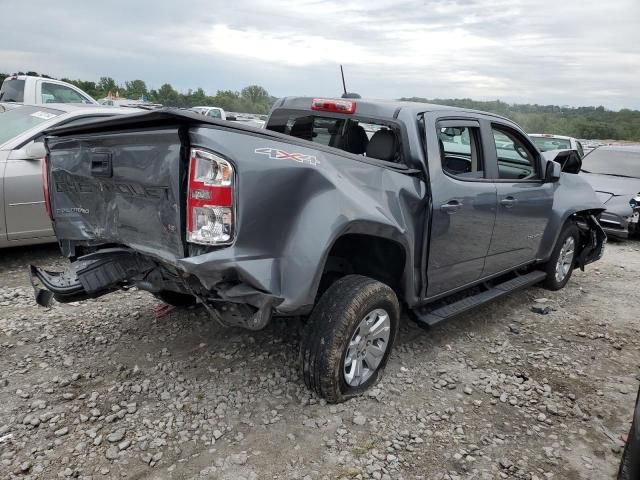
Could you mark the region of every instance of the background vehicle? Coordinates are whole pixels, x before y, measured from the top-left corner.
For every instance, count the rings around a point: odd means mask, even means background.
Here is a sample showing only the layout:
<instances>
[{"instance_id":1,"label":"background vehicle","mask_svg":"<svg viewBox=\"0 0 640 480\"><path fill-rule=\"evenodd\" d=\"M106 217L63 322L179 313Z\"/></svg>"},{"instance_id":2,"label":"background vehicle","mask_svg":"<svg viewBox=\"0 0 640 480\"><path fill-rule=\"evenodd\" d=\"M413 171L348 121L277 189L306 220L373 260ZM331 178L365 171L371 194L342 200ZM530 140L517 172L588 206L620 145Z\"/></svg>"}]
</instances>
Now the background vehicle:
<instances>
[{"instance_id":1,"label":"background vehicle","mask_svg":"<svg viewBox=\"0 0 640 480\"><path fill-rule=\"evenodd\" d=\"M548 134L529 134L529 136L538 149L542 152L553 150L576 150L581 158L585 155L584 149L582 143L578 140L572 137Z\"/></svg>"},{"instance_id":2,"label":"background vehicle","mask_svg":"<svg viewBox=\"0 0 640 480\"><path fill-rule=\"evenodd\" d=\"M262 329L274 315L311 315L301 346L301 366L305 383L328 401L337 402L361 393L377 381L387 361L398 328L400 305L405 305L420 324L432 325L520 288L540 282L550 289L562 289L575 269L601 258L606 238L594 217L604 208L589 185L576 174L561 173L559 163L545 160L518 126L495 115L434 105L358 100L288 98L277 101L263 130L176 110L161 110L51 131L47 141L49 160L46 176L55 230L65 256L72 260L69 272L55 274L32 266L31 272L49 291L39 291L37 300L45 305L52 292L59 301L71 302L101 295L133 284L174 305L201 303L220 324ZM503 155L496 147L496 138L512 142Z\"/></svg>"},{"instance_id":3,"label":"background vehicle","mask_svg":"<svg viewBox=\"0 0 640 480\"><path fill-rule=\"evenodd\" d=\"M82 90L68 83L48 78L23 75L15 75L6 78L0 88L0 102L11 102L31 104L67 103L72 104L92 104L97 105L97 102Z\"/></svg>"},{"instance_id":4,"label":"background vehicle","mask_svg":"<svg viewBox=\"0 0 640 480\"><path fill-rule=\"evenodd\" d=\"M217 107L201 106L193 107L190 110L205 116L216 119L223 120L227 120L227 116L225 111L221 108Z\"/></svg>"},{"instance_id":5,"label":"background vehicle","mask_svg":"<svg viewBox=\"0 0 640 480\"><path fill-rule=\"evenodd\" d=\"M640 233L640 146L607 146L596 148L584 157L581 174L592 186L606 207L606 211L600 216L600 222L608 235L623 239Z\"/></svg>"},{"instance_id":6,"label":"background vehicle","mask_svg":"<svg viewBox=\"0 0 640 480\"><path fill-rule=\"evenodd\" d=\"M50 220L45 210L42 179L42 159L45 154L43 142L43 130L59 125L72 125L90 120L118 114L138 112L134 109L122 109L89 105L52 104L47 106L37 105L24 105L0 114L0 247L51 242L55 240Z\"/></svg>"}]
</instances>

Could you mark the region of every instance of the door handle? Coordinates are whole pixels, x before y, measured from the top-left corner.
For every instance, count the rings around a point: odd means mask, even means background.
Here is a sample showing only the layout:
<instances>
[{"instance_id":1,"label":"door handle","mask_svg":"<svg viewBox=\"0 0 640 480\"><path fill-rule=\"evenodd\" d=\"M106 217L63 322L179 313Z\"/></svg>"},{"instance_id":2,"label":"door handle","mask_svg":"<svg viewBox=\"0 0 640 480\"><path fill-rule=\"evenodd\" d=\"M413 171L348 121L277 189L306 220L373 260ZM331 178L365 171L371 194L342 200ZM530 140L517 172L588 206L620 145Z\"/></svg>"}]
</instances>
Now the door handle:
<instances>
[{"instance_id":1,"label":"door handle","mask_svg":"<svg viewBox=\"0 0 640 480\"><path fill-rule=\"evenodd\" d=\"M463 203L457 200L452 200L440 206L440 211L450 214L454 213L458 210L463 206Z\"/></svg>"},{"instance_id":2,"label":"door handle","mask_svg":"<svg viewBox=\"0 0 640 480\"><path fill-rule=\"evenodd\" d=\"M504 206L506 208L511 208L517 203L517 199L511 196L507 196L500 201L500 204Z\"/></svg>"}]
</instances>

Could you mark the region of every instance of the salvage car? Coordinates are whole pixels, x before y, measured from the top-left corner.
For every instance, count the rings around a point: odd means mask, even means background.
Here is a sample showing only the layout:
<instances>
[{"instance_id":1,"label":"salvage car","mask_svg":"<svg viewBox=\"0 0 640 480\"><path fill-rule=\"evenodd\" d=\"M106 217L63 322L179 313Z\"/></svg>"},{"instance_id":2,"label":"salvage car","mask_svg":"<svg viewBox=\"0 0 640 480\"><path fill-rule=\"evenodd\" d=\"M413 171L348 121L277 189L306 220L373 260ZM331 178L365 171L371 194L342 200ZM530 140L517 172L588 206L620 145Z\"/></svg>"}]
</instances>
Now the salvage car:
<instances>
[{"instance_id":1,"label":"salvage car","mask_svg":"<svg viewBox=\"0 0 640 480\"><path fill-rule=\"evenodd\" d=\"M274 316L308 316L300 348L301 373L307 386L329 402L339 402L365 391L380 378L398 331L401 306L421 325L431 326L521 288L539 283L554 291L565 286L574 270L601 258L607 238L595 218L604 208L589 184L576 174L561 173L559 164L544 158L517 124L494 114L415 103L297 97L276 101L264 130L208 118L191 112L169 109L51 130L47 138L46 197L62 253L72 262L66 271L54 272L30 266L37 302L48 306L52 296L60 302L76 302L135 286L173 305L202 305L219 324L255 330L264 328ZM503 156L495 146L496 138L508 138L511 144Z\"/></svg>"},{"instance_id":2,"label":"salvage car","mask_svg":"<svg viewBox=\"0 0 640 480\"><path fill-rule=\"evenodd\" d=\"M43 194L41 159L45 156L43 131L54 126L69 125L89 119L96 119L117 114L138 112L140 110L86 105L51 104L46 106L40 105L23 105L0 114L0 248L14 246L54 242L55 238L49 217L46 212Z\"/></svg>"},{"instance_id":3,"label":"salvage car","mask_svg":"<svg viewBox=\"0 0 640 480\"><path fill-rule=\"evenodd\" d=\"M640 235L640 146L607 146L596 148L584 157L582 165L582 175L592 186L606 207L606 211L600 216L600 222L606 233L611 237L622 239Z\"/></svg>"},{"instance_id":4,"label":"salvage car","mask_svg":"<svg viewBox=\"0 0 640 480\"><path fill-rule=\"evenodd\" d=\"M567 136L548 134L529 134L529 136L538 149L542 152L556 150L576 150L581 158L583 158L585 154L583 146L581 142L575 138Z\"/></svg>"}]
</instances>

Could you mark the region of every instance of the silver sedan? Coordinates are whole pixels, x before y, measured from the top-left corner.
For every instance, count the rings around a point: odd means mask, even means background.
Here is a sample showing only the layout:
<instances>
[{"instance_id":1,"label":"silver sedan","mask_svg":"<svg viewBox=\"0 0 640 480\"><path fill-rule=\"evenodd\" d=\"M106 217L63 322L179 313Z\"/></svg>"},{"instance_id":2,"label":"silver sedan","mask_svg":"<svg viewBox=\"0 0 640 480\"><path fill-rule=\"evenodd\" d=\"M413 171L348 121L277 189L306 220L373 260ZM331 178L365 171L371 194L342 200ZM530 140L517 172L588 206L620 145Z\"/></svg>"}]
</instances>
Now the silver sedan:
<instances>
[{"instance_id":1,"label":"silver sedan","mask_svg":"<svg viewBox=\"0 0 640 480\"><path fill-rule=\"evenodd\" d=\"M42 167L44 131L52 127L72 124L119 114L135 113L142 111L134 108L99 107L94 105L48 104L46 105L24 105L0 111L0 248L21 245L55 242L52 226L44 204L42 176Z\"/></svg>"}]
</instances>

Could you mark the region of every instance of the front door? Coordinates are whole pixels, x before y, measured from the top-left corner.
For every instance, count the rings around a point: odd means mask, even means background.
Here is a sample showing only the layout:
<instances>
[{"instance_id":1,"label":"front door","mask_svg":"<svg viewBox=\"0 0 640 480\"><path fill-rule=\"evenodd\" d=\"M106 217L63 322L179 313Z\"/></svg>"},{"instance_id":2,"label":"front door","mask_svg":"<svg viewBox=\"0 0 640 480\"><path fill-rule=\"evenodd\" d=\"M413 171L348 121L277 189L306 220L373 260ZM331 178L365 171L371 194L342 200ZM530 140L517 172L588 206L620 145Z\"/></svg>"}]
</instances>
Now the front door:
<instances>
[{"instance_id":1,"label":"front door","mask_svg":"<svg viewBox=\"0 0 640 480\"><path fill-rule=\"evenodd\" d=\"M517 130L505 124L493 122L485 127L491 130L490 136L494 142L487 152L487 169L497 188L497 215L492 239L484 270L483 276L492 275L535 260L542 237L550 217L553 203L553 183L543 183L544 173L541 168L540 156L527 137Z\"/></svg>"},{"instance_id":2,"label":"front door","mask_svg":"<svg viewBox=\"0 0 640 480\"><path fill-rule=\"evenodd\" d=\"M427 297L433 297L472 283L480 278L490 243L496 215L496 185L485 178L484 156L479 121L463 118L456 119L434 119L435 128L427 128L427 153L433 206L427 267Z\"/></svg>"}]
</instances>

